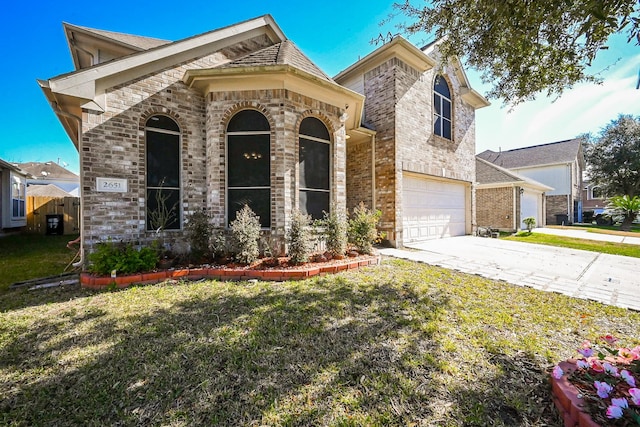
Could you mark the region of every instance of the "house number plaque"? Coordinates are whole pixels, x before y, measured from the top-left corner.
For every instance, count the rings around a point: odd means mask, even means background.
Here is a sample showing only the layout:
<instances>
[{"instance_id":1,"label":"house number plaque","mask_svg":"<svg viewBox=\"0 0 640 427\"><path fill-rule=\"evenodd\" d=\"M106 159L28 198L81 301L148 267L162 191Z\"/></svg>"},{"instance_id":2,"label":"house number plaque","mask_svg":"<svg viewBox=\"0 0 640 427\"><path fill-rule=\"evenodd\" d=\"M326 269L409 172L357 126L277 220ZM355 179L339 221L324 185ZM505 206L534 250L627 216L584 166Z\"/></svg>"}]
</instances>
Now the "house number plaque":
<instances>
[{"instance_id":1,"label":"house number plaque","mask_svg":"<svg viewBox=\"0 0 640 427\"><path fill-rule=\"evenodd\" d=\"M127 179L109 178L98 177L96 180L97 192L127 192Z\"/></svg>"}]
</instances>

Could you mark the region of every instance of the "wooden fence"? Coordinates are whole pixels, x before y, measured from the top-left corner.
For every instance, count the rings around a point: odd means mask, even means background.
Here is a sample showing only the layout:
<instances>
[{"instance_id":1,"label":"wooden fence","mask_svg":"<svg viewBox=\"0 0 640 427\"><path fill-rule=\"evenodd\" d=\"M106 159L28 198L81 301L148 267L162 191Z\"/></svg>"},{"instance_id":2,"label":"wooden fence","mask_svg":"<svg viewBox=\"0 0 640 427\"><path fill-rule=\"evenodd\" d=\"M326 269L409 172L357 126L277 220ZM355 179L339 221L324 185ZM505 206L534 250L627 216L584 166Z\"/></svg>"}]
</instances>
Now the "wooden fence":
<instances>
[{"instance_id":1,"label":"wooden fence","mask_svg":"<svg viewBox=\"0 0 640 427\"><path fill-rule=\"evenodd\" d=\"M57 198L42 196L27 196L27 231L31 233L48 234L60 234L60 230L64 235L73 234L79 234L79 215L80 199L77 197L65 197ZM62 219L62 223L61 228L52 229L56 225L60 228L59 219Z\"/></svg>"}]
</instances>

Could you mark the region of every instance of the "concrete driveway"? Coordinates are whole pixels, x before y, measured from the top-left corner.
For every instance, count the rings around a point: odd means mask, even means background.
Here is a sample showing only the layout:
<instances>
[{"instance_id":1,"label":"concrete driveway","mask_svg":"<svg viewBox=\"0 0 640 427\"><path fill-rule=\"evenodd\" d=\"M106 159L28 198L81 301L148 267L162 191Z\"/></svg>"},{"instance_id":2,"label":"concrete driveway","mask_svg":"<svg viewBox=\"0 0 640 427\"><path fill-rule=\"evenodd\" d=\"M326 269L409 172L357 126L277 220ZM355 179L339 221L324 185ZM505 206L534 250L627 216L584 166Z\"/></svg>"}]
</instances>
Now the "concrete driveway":
<instances>
[{"instance_id":1,"label":"concrete driveway","mask_svg":"<svg viewBox=\"0 0 640 427\"><path fill-rule=\"evenodd\" d=\"M556 292L574 297L593 300L608 304L640 311L640 258L635 258L518 242L469 236L462 236L427 241L422 243L413 244L407 249L385 249L379 250L383 255L413 260L478 275L492 279L505 281L516 285L527 286L540 290Z\"/></svg>"}]
</instances>

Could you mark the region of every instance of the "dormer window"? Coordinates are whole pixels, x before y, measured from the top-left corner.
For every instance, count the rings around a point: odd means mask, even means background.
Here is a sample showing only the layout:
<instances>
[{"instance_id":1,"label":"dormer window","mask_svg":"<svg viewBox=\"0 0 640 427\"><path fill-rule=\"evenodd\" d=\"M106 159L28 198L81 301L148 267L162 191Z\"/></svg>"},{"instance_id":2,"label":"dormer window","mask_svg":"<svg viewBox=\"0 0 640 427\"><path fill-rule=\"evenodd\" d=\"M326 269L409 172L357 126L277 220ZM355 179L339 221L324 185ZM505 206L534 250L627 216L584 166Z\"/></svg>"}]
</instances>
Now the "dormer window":
<instances>
[{"instance_id":1,"label":"dormer window","mask_svg":"<svg viewBox=\"0 0 640 427\"><path fill-rule=\"evenodd\" d=\"M452 106L450 89L444 77L440 75L438 75L435 80L434 85L434 134L441 137L451 140L452 138Z\"/></svg>"}]
</instances>

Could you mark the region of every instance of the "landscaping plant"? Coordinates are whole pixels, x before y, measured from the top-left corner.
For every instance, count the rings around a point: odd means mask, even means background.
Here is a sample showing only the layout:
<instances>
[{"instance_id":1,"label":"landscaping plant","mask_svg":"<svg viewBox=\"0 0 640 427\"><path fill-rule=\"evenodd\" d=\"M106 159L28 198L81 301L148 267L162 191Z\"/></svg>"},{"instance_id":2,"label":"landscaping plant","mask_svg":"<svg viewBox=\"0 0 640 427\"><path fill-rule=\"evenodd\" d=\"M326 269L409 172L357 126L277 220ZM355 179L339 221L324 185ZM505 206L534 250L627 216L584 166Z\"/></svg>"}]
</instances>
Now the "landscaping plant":
<instances>
[{"instance_id":1,"label":"landscaping plant","mask_svg":"<svg viewBox=\"0 0 640 427\"><path fill-rule=\"evenodd\" d=\"M528 232L530 233L535 226L536 224L536 219L533 217L527 217L523 219L523 222L527 227Z\"/></svg>"},{"instance_id":2,"label":"landscaping plant","mask_svg":"<svg viewBox=\"0 0 640 427\"><path fill-rule=\"evenodd\" d=\"M317 221L317 225L324 230L324 236L326 240L326 250L331 253L332 256L343 256L347 250L348 238L348 222L346 212L335 205L333 205L330 212L324 212L324 219Z\"/></svg>"},{"instance_id":3,"label":"landscaping plant","mask_svg":"<svg viewBox=\"0 0 640 427\"><path fill-rule=\"evenodd\" d=\"M102 275L108 275L115 271L116 273L127 274L149 271L155 267L158 262L158 253L155 249L148 247L142 247L138 249L130 242L119 242L107 241L98 244L95 251L89 255L89 271Z\"/></svg>"},{"instance_id":4,"label":"landscaping plant","mask_svg":"<svg viewBox=\"0 0 640 427\"><path fill-rule=\"evenodd\" d=\"M292 264L300 264L308 262L313 246L311 230L311 216L300 212L299 210L294 210L292 215L290 228L287 230L286 239L288 247L288 255Z\"/></svg>"},{"instance_id":5,"label":"landscaping plant","mask_svg":"<svg viewBox=\"0 0 640 427\"><path fill-rule=\"evenodd\" d=\"M640 345L631 349L623 347L613 348L618 339L610 335L600 337L602 344L594 347L589 341L585 341L577 351L582 357L576 361L577 370L567 374L558 365L553 369L552 374L556 379L560 379L564 374L568 379L579 391L592 418L601 425L609 425L608 420L619 420L620 425L640 425Z\"/></svg>"},{"instance_id":6,"label":"landscaping plant","mask_svg":"<svg viewBox=\"0 0 640 427\"><path fill-rule=\"evenodd\" d=\"M616 217L620 218L622 222L620 226L620 230L625 231L630 231L632 223L636 220L640 211L640 196L629 197L627 194L622 196L614 196L609 199L608 211L613 214L614 218Z\"/></svg>"},{"instance_id":7,"label":"landscaping plant","mask_svg":"<svg viewBox=\"0 0 640 427\"><path fill-rule=\"evenodd\" d=\"M373 249L373 245L378 239L377 225L381 215L381 210L372 211L367 208L362 201L358 206L353 209L353 213L348 223L348 230L349 242L353 244L358 251L365 254L371 254Z\"/></svg>"},{"instance_id":8,"label":"landscaping plant","mask_svg":"<svg viewBox=\"0 0 640 427\"><path fill-rule=\"evenodd\" d=\"M212 230L210 224L211 216L204 210L198 210L188 216L186 227L187 237L190 243L191 257L196 261L209 256L211 253L211 246Z\"/></svg>"},{"instance_id":9,"label":"landscaping plant","mask_svg":"<svg viewBox=\"0 0 640 427\"><path fill-rule=\"evenodd\" d=\"M261 227L259 218L251 209L247 204L241 210L237 212L236 219L232 221L230 225L234 246L235 253L234 256L237 262L244 264L250 264L258 259L259 255L259 247L260 231Z\"/></svg>"}]
</instances>

